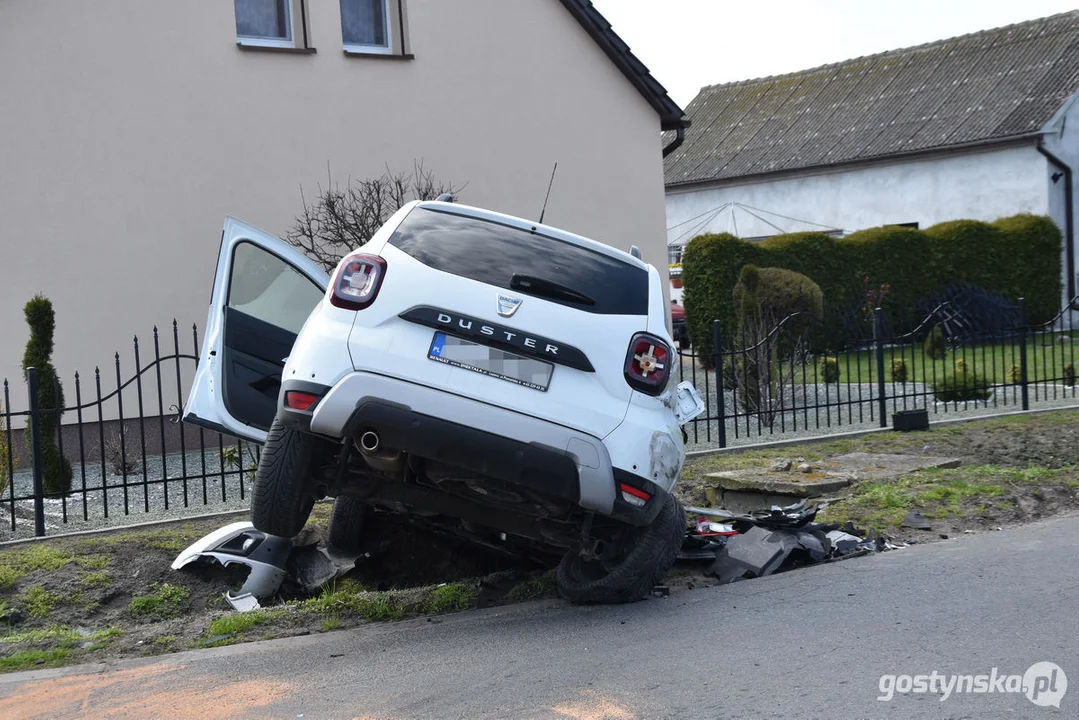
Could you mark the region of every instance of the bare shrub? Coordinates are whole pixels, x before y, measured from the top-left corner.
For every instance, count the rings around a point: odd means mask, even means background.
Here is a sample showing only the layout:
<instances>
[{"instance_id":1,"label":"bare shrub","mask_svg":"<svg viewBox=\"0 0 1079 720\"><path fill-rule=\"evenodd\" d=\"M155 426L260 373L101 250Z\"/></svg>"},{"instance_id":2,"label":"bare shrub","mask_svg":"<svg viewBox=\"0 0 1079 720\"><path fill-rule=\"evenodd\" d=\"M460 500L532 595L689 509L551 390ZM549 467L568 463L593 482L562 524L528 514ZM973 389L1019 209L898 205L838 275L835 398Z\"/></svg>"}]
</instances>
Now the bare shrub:
<instances>
[{"instance_id":1,"label":"bare shrub","mask_svg":"<svg viewBox=\"0 0 1079 720\"><path fill-rule=\"evenodd\" d=\"M303 201L303 212L289 229L285 239L317 262L328 272L332 272L341 258L349 252L366 243L383 224L402 206L413 200L432 200L443 194L455 195L465 188L436 179L434 173L424 168L421 161L415 161L411 172L391 170L388 166L381 176L360 180L348 179L343 186L328 178L326 187L319 186L317 196L309 203L301 190Z\"/></svg>"}]
</instances>

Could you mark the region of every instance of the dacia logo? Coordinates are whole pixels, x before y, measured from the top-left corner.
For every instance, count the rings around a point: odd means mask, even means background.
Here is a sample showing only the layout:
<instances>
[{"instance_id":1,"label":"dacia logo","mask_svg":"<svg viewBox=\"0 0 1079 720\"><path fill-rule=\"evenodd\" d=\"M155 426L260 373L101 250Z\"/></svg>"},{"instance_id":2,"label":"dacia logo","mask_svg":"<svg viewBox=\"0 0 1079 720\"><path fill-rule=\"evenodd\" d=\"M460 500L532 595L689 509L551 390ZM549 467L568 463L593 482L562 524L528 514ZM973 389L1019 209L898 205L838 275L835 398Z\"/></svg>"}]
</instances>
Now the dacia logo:
<instances>
[{"instance_id":1,"label":"dacia logo","mask_svg":"<svg viewBox=\"0 0 1079 720\"><path fill-rule=\"evenodd\" d=\"M500 316L510 318L522 304L522 299L516 298L501 294L497 295L497 311Z\"/></svg>"}]
</instances>

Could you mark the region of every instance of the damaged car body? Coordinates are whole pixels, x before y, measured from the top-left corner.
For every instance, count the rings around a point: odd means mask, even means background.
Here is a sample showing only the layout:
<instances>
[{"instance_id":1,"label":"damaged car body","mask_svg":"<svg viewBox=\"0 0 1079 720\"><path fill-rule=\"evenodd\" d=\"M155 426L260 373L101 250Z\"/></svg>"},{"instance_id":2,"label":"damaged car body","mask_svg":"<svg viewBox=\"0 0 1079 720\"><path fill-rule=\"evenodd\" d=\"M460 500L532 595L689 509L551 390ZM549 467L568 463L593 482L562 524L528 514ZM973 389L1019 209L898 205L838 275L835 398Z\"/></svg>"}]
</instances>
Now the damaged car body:
<instances>
[{"instance_id":1,"label":"damaged car body","mask_svg":"<svg viewBox=\"0 0 1079 720\"><path fill-rule=\"evenodd\" d=\"M237 522L222 527L193 543L180 553L171 565L171 569L179 570L199 561L215 561L224 566L240 564L251 569L247 578L237 593L227 592L225 598L234 609L244 611L259 607L257 599L273 596L279 589L286 577L286 563L293 548L292 539L272 536L258 530L249 522Z\"/></svg>"},{"instance_id":2,"label":"damaged car body","mask_svg":"<svg viewBox=\"0 0 1079 720\"><path fill-rule=\"evenodd\" d=\"M548 226L455 203L415 201L403 207L365 245L342 259L331 277L285 242L236 220L226 220L202 355L184 414L185 421L264 444L253 491L252 519L256 529L285 538L300 532L316 499L335 497L329 532L330 546L347 553L360 546L367 514L373 509L404 513L503 543L538 543L567 550L557 572L562 595L579 602L624 602L644 597L672 564L685 531L684 512L672 492L685 458L681 426L704 411L704 403L690 383L678 383L659 271L630 254Z\"/></svg>"},{"instance_id":3,"label":"damaged car body","mask_svg":"<svg viewBox=\"0 0 1079 720\"><path fill-rule=\"evenodd\" d=\"M249 522L236 522L218 529L196 541L179 553L171 565L172 570L187 568L199 562L215 562L224 566L243 565L249 568L249 574L237 592L227 591L224 596L233 609L244 612L260 608L259 599L273 598L284 585L293 592L314 593L326 583L345 574L355 566L356 557L332 554L316 544L295 544L292 538L274 536L257 529Z\"/></svg>"}]
</instances>

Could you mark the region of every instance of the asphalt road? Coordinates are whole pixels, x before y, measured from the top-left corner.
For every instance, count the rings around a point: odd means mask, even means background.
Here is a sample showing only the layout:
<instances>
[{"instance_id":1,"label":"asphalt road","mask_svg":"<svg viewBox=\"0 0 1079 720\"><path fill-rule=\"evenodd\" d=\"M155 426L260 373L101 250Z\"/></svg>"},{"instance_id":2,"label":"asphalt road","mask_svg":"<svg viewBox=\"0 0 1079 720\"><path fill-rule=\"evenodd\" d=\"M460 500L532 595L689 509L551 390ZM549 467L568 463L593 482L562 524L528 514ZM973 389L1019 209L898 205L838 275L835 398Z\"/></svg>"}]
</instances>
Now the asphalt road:
<instances>
[{"instance_id":1,"label":"asphalt road","mask_svg":"<svg viewBox=\"0 0 1079 720\"><path fill-rule=\"evenodd\" d=\"M673 718L1010 718L1079 717L1079 615L1077 608L1079 518L1067 518L1014 530L981 534L725 586L675 592L671 597L619 607L574 607L553 601L359 629L194 652L98 667L24 673L0 678L0 717L89 717L470 718L574 718L593 720ZM978 674L1021 675L1037 661L1054 662L1076 685L1059 699L1065 677L1045 675L1039 701L1060 700L1060 708L1036 705L1022 692L1005 692L1010 682L988 680L992 694L898 692L882 702L881 675Z\"/></svg>"}]
</instances>

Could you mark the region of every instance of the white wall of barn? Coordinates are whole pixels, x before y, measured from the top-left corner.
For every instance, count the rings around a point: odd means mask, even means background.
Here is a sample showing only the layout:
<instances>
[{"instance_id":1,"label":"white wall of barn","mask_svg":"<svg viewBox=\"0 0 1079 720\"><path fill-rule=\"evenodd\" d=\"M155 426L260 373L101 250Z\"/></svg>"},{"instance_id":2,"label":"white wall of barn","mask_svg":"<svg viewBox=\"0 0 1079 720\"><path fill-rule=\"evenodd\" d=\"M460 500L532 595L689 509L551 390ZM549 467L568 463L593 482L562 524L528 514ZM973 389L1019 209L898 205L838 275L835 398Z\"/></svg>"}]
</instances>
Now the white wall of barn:
<instances>
[{"instance_id":1,"label":"white wall of barn","mask_svg":"<svg viewBox=\"0 0 1079 720\"><path fill-rule=\"evenodd\" d=\"M1024 212L1047 213L1049 190L1045 185L1046 159L1031 145L844 169L735 184L667 189L666 202L668 241L687 240L702 233L735 231L739 237L753 237L828 227L849 232L885 224L917 222L923 228L944 221L965 218L990 221L1000 217ZM737 208L732 222L729 208L702 225L712 212L727 203L736 203L807 222L800 223L761 213L757 214L779 227L774 227ZM1079 120L1073 132L1079 134Z\"/></svg>"},{"instance_id":2,"label":"white wall of barn","mask_svg":"<svg viewBox=\"0 0 1079 720\"><path fill-rule=\"evenodd\" d=\"M1065 179L1056 166L1047 161L1044 174L1048 198L1048 213L1062 230L1066 232L1066 205L1070 202L1077 221L1079 221L1079 149L1079 103L1075 95L1063 108L1046 126L1042 142L1045 149L1072 168L1073 172L1072 193L1069 199L1066 194L1067 190ZM1069 267L1067 242L1063 249L1062 265L1065 276L1062 301L1071 300L1079 290L1079 260L1073 239L1071 263ZM1069 286L1068 279L1069 272L1072 281Z\"/></svg>"},{"instance_id":3,"label":"white wall of barn","mask_svg":"<svg viewBox=\"0 0 1079 720\"><path fill-rule=\"evenodd\" d=\"M746 238L828 228L848 233L879 225L917 222L921 228L956 219L992 220L1019 213L1047 214L1065 231L1064 180L1051 181L1054 169L1032 142L1023 145L821 172L785 176L769 180L667 189L666 199L668 243L683 243L703 233L728 232ZM1074 186L1079 189L1079 103L1072 103L1054 119L1055 129L1044 138L1045 147L1076 169ZM1068 299L1068 265L1065 245L1062 301ZM760 210L793 218L787 220ZM1079 201L1074 187L1072 203Z\"/></svg>"}]
</instances>

